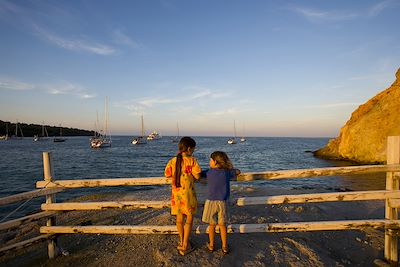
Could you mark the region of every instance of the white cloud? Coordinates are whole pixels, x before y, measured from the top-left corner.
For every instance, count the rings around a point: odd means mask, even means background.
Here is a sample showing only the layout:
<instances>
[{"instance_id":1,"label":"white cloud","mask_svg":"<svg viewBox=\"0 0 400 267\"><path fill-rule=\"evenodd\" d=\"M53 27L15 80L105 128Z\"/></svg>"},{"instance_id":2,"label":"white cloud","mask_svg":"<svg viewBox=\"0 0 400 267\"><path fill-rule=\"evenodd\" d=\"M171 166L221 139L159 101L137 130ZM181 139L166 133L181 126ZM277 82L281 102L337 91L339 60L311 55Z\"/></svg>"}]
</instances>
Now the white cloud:
<instances>
[{"instance_id":1,"label":"white cloud","mask_svg":"<svg viewBox=\"0 0 400 267\"><path fill-rule=\"evenodd\" d=\"M44 92L55 95L61 94L68 95L72 95L84 99L94 98L96 95L88 93L86 88L80 85L69 83L71 82L60 82L62 83L57 85L53 84L36 84L28 83L16 80L16 79L0 77L0 89L6 90L23 91L34 90L40 92Z\"/></svg>"},{"instance_id":2,"label":"white cloud","mask_svg":"<svg viewBox=\"0 0 400 267\"><path fill-rule=\"evenodd\" d=\"M128 46L132 48L138 48L139 46L140 45L123 32L120 30L114 30L112 34L113 42L117 44L124 45Z\"/></svg>"},{"instance_id":3,"label":"white cloud","mask_svg":"<svg viewBox=\"0 0 400 267\"><path fill-rule=\"evenodd\" d=\"M325 104L310 106L306 106L309 108L332 108L343 107L350 106L352 107L361 105L363 103L348 102L344 102L342 103L335 103Z\"/></svg>"},{"instance_id":4,"label":"white cloud","mask_svg":"<svg viewBox=\"0 0 400 267\"><path fill-rule=\"evenodd\" d=\"M175 99L159 98L149 98L145 99L137 101L138 104L145 107L152 107L158 104L169 104L178 102L180 100Z\"/></svg>"},{"instance_id":5,"label":"white cloud","mask_svg":"<svg viewBox=\"0 0 400 267\"><path fill-rule=\"evenodd\" d=\"M358 9L353 11L345 10L321 10L314 8L301 7L297 6L292 6L288 9L299 14L312 21L341 21L350 20L362 17L374 17L380 14L386 9L388 9L396 5L399 5L399 3L393 0L386 0L369 7L362 10Z\"/></svg>"},{"instance_id":6,"label":"white cloud","mask_svg":"<svg viewBox=\"0 0 400 267\"><path fill-rule=\"evenodd\" d=\"M180 110L186 106L194 105L198 106L201 99L217 99L231 96L231 92L214 92L209 89L195 86L192 87L186 87L182 90L184 94L180 93L178 97L165 97L161 96L157 97L147 97L129 100L120 102L115 104L115 106L126 109L130 111L135 115L139 115L149 110L158 109L161 105L165 111L166 107L171 111L175 109L178 104L182 106L179 107ZM164 91L169 91L168 88L164 88Z\"/></svg>"},{"instance_id":7,"label":"white cloud","mask_svg":"<svg viewBox=\"0 0 400 267\"><path fill-rule=\"evenodd\" d=\"M291 9L297 13L307 18L307 19L315 21L316 20L326 20L337 21L348 20L353 19L359 17L359 14L353 12L343 11L325 11L309 8L299 7L295 7Z\"/></svg>"},{"instance_id":8,"label":"white cloud","mask_svg":"<svg viewBox=\"0 0 400 267\"><path fill-rule=\"evenodd\" d=\"M85 88L81 85L73 84L69 82L64 82L60 85L47 85L43 87L45 87L47 92L51 94L57 95L61 94L66 95L72 95L80 97L78 98L87 99L93 98L97 95L87 93Z\"/></svg>"},{"instance_id":9,"label":"white cloud","mask_svg":"<svg viewBox=\"0 0 400 267\"><path fill-rule=\"evenodd\" d=\"M32 90L36 87L32 84L27 83L19 81L12 79L4 78L0 78L0 89L9 90L21 91Z\"/></svg>"},{"instance_id":10,"label":"white cloud","mask_svg":"<svg viewBox=\"0 0 400 267\"><path fill-rule=\"evenodd\" d=\"M390 8L395 5L397 4L398 5L399 3L392 0L387 0L383 1L374 5L368 9L367 14L370 16L376 16L380 14L380 13L386 9Z\"/></svg>"},{"instance_id":11,"label":"white cloud","mask_svg":"<svg viewBox=\"0 0 400 267\"><path fill-rule=\"evenodd\" d=\"M238 111L237 110L233 108L228 108L230 109L216 111L212 112L205 113L206 116L220 116L231 115L238 114Z\"/></svg>"},{"instance_id":12,"label":"white cloud","mask_svg":"<svg viewBox=\"0 0 400 267\"><path fill-rule=\"evenodd\" d=\"M87 52L100 55L109 55L113 54L117 51L112 47L94 42L77 39L73 40L72 39L68 39L52 34L37 26L34 26L35 31L38 36L43 39L62 48L69 50Z\"/></svg>"}]
</instances>

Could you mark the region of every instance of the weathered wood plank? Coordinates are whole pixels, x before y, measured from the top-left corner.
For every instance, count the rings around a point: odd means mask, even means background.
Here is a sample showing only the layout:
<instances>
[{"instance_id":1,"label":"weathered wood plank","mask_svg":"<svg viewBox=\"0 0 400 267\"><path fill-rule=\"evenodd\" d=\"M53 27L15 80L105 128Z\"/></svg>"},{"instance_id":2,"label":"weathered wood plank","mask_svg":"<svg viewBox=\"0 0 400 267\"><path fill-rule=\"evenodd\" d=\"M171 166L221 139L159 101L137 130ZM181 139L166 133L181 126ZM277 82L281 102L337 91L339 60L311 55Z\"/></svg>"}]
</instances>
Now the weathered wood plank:
<instances>
[{"instance_id":1,"label":"weathered wood plank","mask_svg":"<svg viewBox=\"0 0 400 267\"><path fill-rule=\"evenodd\" d=\"M400 172L400 165L398 164L396 165L373 165L355 166L339 167L319 168L309 169L287 170L277 171L257 172L244 173L238 176L238 181L268 180L282 179L303 178L311 178L325 176L335 176L355 174L360 174L382 172Z\"/></svg>"},{"instance_id":2,"label":"weathered wood plank","mask_svg":"<svg viewBox=\"0 0 400 267\"><path fill-rule=\"evenodd\" d=\"M400 199L398 198L396 199L389 199L389 207L392 208L400 208ZM396 195L397 198L400 195Z\"/></svg>"},{"instance_id":3,"label":"weathered wood plank","mask_svg":"<svg viewBox=\"0 0 400 267\"><path fill-rule=\"evenodd\" d=\"M244 173L238 176L238 181L266 180L299 178L342 175L357 174L392 171L400 171L400 165L367 165L363 166L337 167L325 168L305 169L264 172L250 173ZM98 179L70 180L62 180L54 181L49 183L45 181L39 181L35 184L37 188L41 188L45 187L50 188L73 188L96 187L125 186L161 185L171 184L171 180L163 177L149 177L147 178L120 178Z\"/></svg>"},{"instance_id":4,"label":"weathered wood plank","mask_svg":"<svg viewBox=\"0 0 400 267\"><path fill-rule=\"evenodd\" d=\"M55 212L51 212L45 211L47 212L41 212L30 215L15 219L4 222L0 224L0 231L16 228L17 228L22 225L25 224L36 221L41 219L50 217L55 215L57 213Z\"/></svg>"},{"instance_id":5,"label":"weathered wood plank","mask_svg":"<svg viewBox=\"0 0 400 267\"><path fill-rule=\"evenodd\" d=\"M0 206L6 205L17 202L37 197L44 196L49 194L53 194L58 193L63 191L65 189L59 188L42 188L44 189L39 189L27 192L25 192L5 197L1 198L0 199Z\"/></svg>"},{"instance_id":6,"label":"weathered wood plank","mask_svg":"<svg viewBox=\"0 0 400 267\"><path fill-rule=\"evenodd\" d=\"M375 266L382 267L390 267L390 264L380 259L375 259L374 262Z\"/></svg>"},{"instance_id":7,"label":"weathered wood plank","mask_svg":"<svg viewBox=\"0 0 400 267\"><path fill-rule=\"evenodd\" d=\"M294 204L305 203L324 202L347 201L354 201L377 200L385 200L386 198L395 197L400 195L400 190L394 191L379 190L375 191L368 191L346 192L319 193L308 194L288 195L284 195L256 197L243 197L237 199L237 206L255 205L276 204Z\"/></svg>"},{"instance_id":8,"label":"weathered wood plank","mask_svg":"<svg viewBox=\"0 0 400 267\"><path fill-rule=\"evenodd\" d=\"M384 257L386 261L395 266L399 263L398 255L398 240L397 236L393 234L391 229L386 229L385 234L385 238ZM386 151L387 155L387 166L397 165L400 164L400 136L389 136L387 139L387 147ZM397 176L399 171L393 171L391 172L387 172L386 177L386 190L400 190L399 181L396 177L396 172L397 172ZM398 209L391 207L388 199L385 204L385 219L398 220Z\"/></svg>"},{"instance_id":9,"label":"weathered wood plank","mask_svg":"<svg viewBox=\"0 0 400 267\"><path fill-rule=\"evenodd\" d=\"M47 235L42 235L32 238L28 240L22 241L11 245L5 246L0 248L0 255L2 255L10 251L11 250L24 248L39 242L45 241L52 237L52 235L50 234L45 234Z\"/></svg>"},{"instance_id":10,"label":"weathered wood plank","mask_svg":"<svg viewBox=\"0 0 400 267\"><path fill-rule=\"evenodd\" d=\"M400 220L348 220L346 221L331 221L309 222L274 223L260 224L236 224L228 225L228 233L249 233L272 232L296 232L321 231L354 230L368 228L383 228L400 229ZM177 230L175 225L154 226L155 225L115 225L111 226L44 226L40 228L40 233L55 234L177 234ZM208 233L208 225L201 225L193 228L195 233L199 234ZM216 231L218 232L218 226Z\"/></svg>"},{"instance_id":11,"label":"weathered wood plank","mask_svg":"<svg viewBox=\"0 0 400 267\"><path fill-rule=\"evenodd\" d=\"M43 156L44 176L44 182L48 184L54 181L54 173L52 165L52 156L51 152L43 152ZM48 241L48 255L50 259L52 259L56 257L58 253L57 241L57 237L51 237ZM47 195L46 196L46 203L48 204L56 202L56 195L54 194L49 194ZM49 226L55 226L56 224L56 218L57 217L53 216L47 219L46 225Z\"/></svg>"},{"instance_id":12,"label":"weathered wood plank","mask_svg":"<svg viewBox=\"0 0 400 267\"><path fill-rule=\"evenodd\" d=\"M42 204L41 206L42 210L53 211L62 211L83 210L98 210L114 208L125 209L140 209L157 208L155 209L170 208L170 201L118 201L116 202L72 202L64 203Z\"/></svg>"},{"instance_id":13,"label":"weathered wood plank","mask_svg":"<svg viewBox=\"0 0 400 267\"><path fill-rule=\"evenodd\" d=\"M39 181L35 184L37 188L44 188L42 187L51 188L76 188L99 187L127 186L135 186L158 185L163 185L171 183L171 179L160 177L150 177L148 178L122 178L100 179L95 179L73 180L57 180L49 183L45 181Z\"/></svg>"}]
</instances>

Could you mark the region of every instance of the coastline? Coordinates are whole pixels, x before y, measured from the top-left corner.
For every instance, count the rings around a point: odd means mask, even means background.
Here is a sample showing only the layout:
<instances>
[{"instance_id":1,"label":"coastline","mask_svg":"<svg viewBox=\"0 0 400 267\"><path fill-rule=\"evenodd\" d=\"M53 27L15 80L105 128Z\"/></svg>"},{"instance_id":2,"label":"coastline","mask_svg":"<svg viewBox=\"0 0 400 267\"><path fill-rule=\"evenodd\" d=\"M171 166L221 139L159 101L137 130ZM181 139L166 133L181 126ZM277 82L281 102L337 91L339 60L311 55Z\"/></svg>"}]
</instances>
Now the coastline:
<instances>
[{"instance_id":1,"label":"coastline","mask_svg":"<svg viewBox=\"0 0 400 267\"><path fill-rule=\"evenodd\" d=\"M209 237L205 234L192 234L191 239L197 250L183 257L176 252L177 235L63 235L59 237L59 246L70 254L51 260L47 259L47 243L43 242L21 250L11 252L0 257L0 264L10 266L175 266L372 266L374 259L383 257L383 230L367 229L363 231L336 231L292 233L228 234L228 242L231 248L230 254L225 256L221 253L219 235L216 239L216 252L208 253L204 247ZM230 205L231 223L261 223L376 218L382 218L384 211L383 201L366 201L362 202L268 205L261 205L241 207ZM156 210L152 209L144 210L106 210L99 212L78 212L62 213L57 216L57 223L67 225L123 225L130 224L173 225L176 219L170 215L169 209ZM135 200L168 200L170 196L169 187L157 187L151 190L137 191L120 194L104 194L81 197L76 201ZM305 188L301 189L280 189L243 183L239 185L232 185L232 198L247 196L259 196L321 192L330 190ZM7 242L14 241L39 229L39 225L35 223L20 229L17 234L6 233L0 237ZM205 185L197 183L196 188L199 201L205 200ZM200 205L193 224L200 225L202 208Z\"/></svg>"}]
</instances>

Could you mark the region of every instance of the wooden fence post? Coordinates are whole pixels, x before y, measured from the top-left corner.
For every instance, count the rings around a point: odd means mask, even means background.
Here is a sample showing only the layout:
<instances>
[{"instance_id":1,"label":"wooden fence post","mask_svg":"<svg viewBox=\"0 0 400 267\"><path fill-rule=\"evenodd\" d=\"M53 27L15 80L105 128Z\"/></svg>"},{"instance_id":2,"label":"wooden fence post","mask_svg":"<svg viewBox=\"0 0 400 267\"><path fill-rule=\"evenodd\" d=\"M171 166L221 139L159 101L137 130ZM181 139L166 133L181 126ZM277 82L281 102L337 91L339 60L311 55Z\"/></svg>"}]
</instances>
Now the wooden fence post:
<instances>
[{"instance_id":1,"label":"wooden fence post","mask_svg":"<svg viewBox=\"0 0 400 267\"><path fill-rule=\"evenodd\" d=\"M53 169L52 164L52 156L51 152L43 152L43 156L44 176L44 180L47 182L52 182L54 177ZM57 241L57 237L53 237L55 238L50 238L48 242L48 255L50 259L51 259L55 258L58 254ZM51 195L46 195L46 204L56 203L55 194L49 194ZM55 226L56 224L56 220L55 216L51 216L47 220L46 226Z\"/></svg>"},{"instance_id":2,"label":"wooden fence post","mask_svg":"<svg viewBox=\"0 0 400 267\"><path fill-rule=\"evenodd\" d=\"M384 256L386 261L392 266L397 266L398 262L398 239L394 232L390 229L385 229L385 241ZM389 136L387 140L387 164L400 164L400 136ZM386 190L399 190L399 173L391 172L387 172L386 181ZM398 220L398 209L389 206L389 197L385 204L385 219Z\"/></svg>"}]
</instances>

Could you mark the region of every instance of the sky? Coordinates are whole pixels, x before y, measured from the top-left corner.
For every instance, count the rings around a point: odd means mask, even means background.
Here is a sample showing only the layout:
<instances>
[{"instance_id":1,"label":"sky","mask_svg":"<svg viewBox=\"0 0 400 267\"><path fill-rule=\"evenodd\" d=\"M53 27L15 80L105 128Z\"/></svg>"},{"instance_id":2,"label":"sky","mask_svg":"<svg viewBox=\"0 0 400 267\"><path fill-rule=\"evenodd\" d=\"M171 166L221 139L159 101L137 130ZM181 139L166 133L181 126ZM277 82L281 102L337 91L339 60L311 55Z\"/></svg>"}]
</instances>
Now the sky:
<instances>
[{"instance_id":1,"label":"sky","mask_svg":"<svg viewBox=\"0 0 400 267\"><path fill-rule=\"evenodd\" d=\"M400 66L400 0L279 1L275 0L233 1L207 0L202 1L182 0L117 1L89 0L52 1L38 0L0 0L0 120L61 126L94 130L97 118L102 125L107 101L108 127L113 135L138 135L141 131L141 115L143 115L146 134L155 130L164 135L177 135L178 126L180 135L205 136L233 136L235 124L237 136L312 137L335 137L357 107L387 88L395 81L395 73Z\"/></svg>"}]
</instances>

